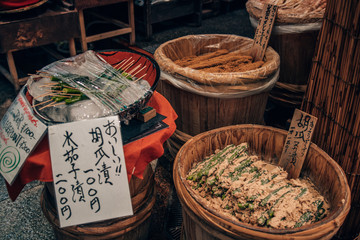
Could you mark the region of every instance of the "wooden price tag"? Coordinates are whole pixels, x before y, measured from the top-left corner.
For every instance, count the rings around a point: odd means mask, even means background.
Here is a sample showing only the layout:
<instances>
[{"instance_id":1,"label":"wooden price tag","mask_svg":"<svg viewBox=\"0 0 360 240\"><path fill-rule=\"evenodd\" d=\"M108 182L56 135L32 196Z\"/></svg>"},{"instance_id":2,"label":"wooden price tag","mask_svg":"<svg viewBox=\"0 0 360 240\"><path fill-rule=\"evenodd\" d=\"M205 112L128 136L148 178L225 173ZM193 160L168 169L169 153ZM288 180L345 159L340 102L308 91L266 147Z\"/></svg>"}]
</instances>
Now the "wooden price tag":
<instances>
[{"instance_id":1,"label":"wooden price tag","mask_svg":"<svg viewBox=\"0 0 360 240\"><path fill-rule=\"evenodd\" d=\"M43 137L48 127L38 119L35 116L30 105L26 99L23 88L6 112L0 123L0 172L7 182L11 185L22 168L23 165L27 158Z\"/></svg>"},{"instance_id":2,"label":"wooden price tag","mask_svg":"<svg viewBox=\"0 0 360 240\"><path fill-rule=\"evenodd\" d=\"M120 123L118 117L110 117L87 120L51 126L49 128L49 139L51 160L58 213L61 227L81 224L105 220L125 216L132 215L133 213L123 150L122 139L120 132Z\"/></svg>"},{"instance_id":3,"label":"wooden price tag","mask_svg":"<svg viewBox=\"0 0 360 240\"><path fill-rule=\"evenodd\" d=\"M254 60L257 61L263 60L268 44L274 23L278 7L279 6L268 4L266 4L265 7L262 12L262 16L259 20L259 22L255 32L254 41L251 54L252 55Z\"/></svg>"},{"instance_id":4,"label":"wooden price tag","mask_svg":"<svg viewBox=\"0 0 360 240\"><path fill-rule=\"evenodd\" d=\"M302 111L295 109L295 110L289 130L287 136L282 153L279 164L282 167L288 172L288 178L298 178L300 174L302 166L308 151L313 133L317 120L317 118Z\"/></svg>"}]
</instances>

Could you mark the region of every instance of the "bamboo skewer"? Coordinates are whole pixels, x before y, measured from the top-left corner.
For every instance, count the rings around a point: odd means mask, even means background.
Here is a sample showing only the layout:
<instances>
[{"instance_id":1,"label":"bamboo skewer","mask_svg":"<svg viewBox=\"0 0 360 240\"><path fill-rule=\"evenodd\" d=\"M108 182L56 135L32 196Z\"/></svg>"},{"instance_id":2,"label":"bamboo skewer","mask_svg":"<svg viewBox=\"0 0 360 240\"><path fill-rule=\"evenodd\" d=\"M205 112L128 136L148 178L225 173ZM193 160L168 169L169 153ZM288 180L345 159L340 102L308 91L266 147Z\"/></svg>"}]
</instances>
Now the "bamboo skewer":
<instances>
[{"instance_id":1,"label":"bamboo skewer","mask_svg":"<svg viewBox=\"0 0 360 240\"><path fill-rule=\"evenodd\" d=\"M35 100L39 98L47 96L52 94L52 91L49 91L45 93L38 96L34 97Z\"/></svg>"},{"instance_id":2,"label":"bamboo skewer","mask_svg":"<svg viewBox=\"0 0 360 240\"><path fill-rule=\"evenodd\" d=\"M140 77L135 81L137 81L144 78L147 74L146 73Z\"/></svg>"},{"instance_id":3,"label":"bamboo skewer","mask_svg":"<svg viewBox=\"0 0 360 240\"><path fill-rule=\"evenodd\" d=\"M50 100L40 102L36 104L35 103L32 107L34 108L40 105L42 105L51 101L52 101L52 99L48 99Z\"/></svg>"},{"instance_id":4,"label":"bamboo skewer","mask_svg":"<svg viewBox=\"0 0 360 240\"><path fill-rule=\"evenodd\" d=\"M125 72L132 66L134 65L132 64L136 61L134 60L132 61L125 66L124 67L122 70Z\"/></svg>"},{"instance_id":5,"label":"bamboo skewer","mask_svg":"<svg viewBox=\"0 0 360 240\"><path fill-rule=\"evenodd\" d=\"M130 58L122 60L119 64L114 67L114 68L118 70L122 68L123 68L124 65L128 63L127 62L131 60L132 58L131 56Z\"/></svg>"},{"instance_id":6,"label":"bamboo skewer","mask_svg":"<svg viewBox=\"0 0 360 240\"><path fill-rule=\"evenodd\" d=\"M145 66L142 67L142 68L132 75L135 76L147 67Z\"/></svg>"},{"instance_id":7,"label":"bamboo skewer","mask_svg":"<svg viewBox=\"0 0 360 240\"><path fill-rule=\"evenodd\" d=\"M54 94L50 96L55 97L62 97L69 98L72 96L62 95L58 94L60 95Z\"/></svg>"},{"instance_id":8,"label":"bamboo skewer","mask_svg":"<svg viewBox=\"0 0 360 240\"><path fill-rule=\"evenodd\" d=\"M118 69L121 64L125 61L125 60L126 59L122 60L117 64L113 67L116 69Z\"/></svg>"},{"instance_id":9,"label":"bamboo skewer","mask_svg":"<svg viewBox=\"0 0 360 240\"><path fill-rule=\"evenodd\" d=\"M49 75L45 72L39 71L38 70L36 74L30 74L32 73L27 74L30 76L41 77L47 78L49 78L53 77ZM46 75L41 75L43 74L40 75L39 73L46 73Z\"/></svg>"},{"instance_id":10,"label":"bamboo skewer","mask_svg":"<svg viewBox=\"0 0 360 240\"><path fill-rule=\"evenodd\" d=\"M142 64L140 64L138 65L130 71L126 73L130 74L134 74L132 73L139 68Z\"/></svg>"},{"instance_id":11,"label":"bamboo skewer","mask_svg":"<svg viewBox=\"0 0 360 240\"><path fill-rule=\"evenodd\" d=\"M146 68L147 66L145 65L142 67L141 68L142 64L139 64L134 67L133 67L135 62L136 62L135 60L129 61L133 58L131 57L127 59L125 59L116 65L115 66L114 68L118 70L123 72L123 75L124 73L126 77L129 76L133 78L134 77ZM133 81L136 82L140 79L144 78L146 75L146 73L137 79ZM131 71L126 71L129 70Z\"/></svg>"},{"instance_id":12,"label":"bamboo skewer","mask_svg":"<svg viewBox=\"0 0 360 240\"><path fill-rule=\"evenodd\" d=\"M60 95L63 96L81 96L81 94L75 93L67 93L60 90L55 90L52 92Z\"/></svg>"},{"instance_id":13,"label":"bamboo skewer","mask_svg":"<svg viewBox=\"0 0 360 240\"><path fill-rule=\"evenodd\" d=\"M42 110L49 107L52 107L60 105L64 105L66 103L64 102L57 102L59 103L54 102L52 103L47 105L40 108L38 109L41 110Z\"/></svg>"},{"instance_id":14,"label":"bamboo skewer","mask_svg":"<svg viewBox=\"0 0 360 240\"><path fill-rule=\"evenodd\" d=\"M52 82L48 83L38 86L41 87L53 87L59 84L57 82L51 83Z\"/></svg>"},{"instance_id":15,"label":"bamboo skewer","mask_svg":"<svg viewBox=\"0 0 360 240\"><path fill-rule=\"evenodd\" d=\"M57 88L62 86L58 85L60 83L46 83L48 84L41 85L38 87L47 88L45 87L52 88ZM66 86L66 88L77 90L79 89L71 86Z\"/></svg>"}]
</instances>

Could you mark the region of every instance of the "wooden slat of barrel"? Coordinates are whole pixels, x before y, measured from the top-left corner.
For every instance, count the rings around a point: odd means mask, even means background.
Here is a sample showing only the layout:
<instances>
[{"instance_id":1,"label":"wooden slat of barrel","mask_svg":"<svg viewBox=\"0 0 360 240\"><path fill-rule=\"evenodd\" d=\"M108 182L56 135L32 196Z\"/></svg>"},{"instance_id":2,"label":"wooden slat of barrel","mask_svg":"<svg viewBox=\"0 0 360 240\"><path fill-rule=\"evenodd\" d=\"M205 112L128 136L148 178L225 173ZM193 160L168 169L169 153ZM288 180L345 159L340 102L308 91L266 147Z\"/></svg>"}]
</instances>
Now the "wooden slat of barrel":
<instances>
[{"instance_id":1,"label":"wooden slat of barrel","mask_svg":"<svg viewBox=\"0 0 360 240\"><path fill-rule=\"evenodd\" d=\"M309 31L302 33L280 34L272 34L270 40L269 45L274 48L275 52L276 50L280 56L281 61L280 64L280 75L279 82L283 83L287 83L297 85L306 85L308 81L309 76L312 63L312 59L314 54L319 30L314 31Z\"/></svg>"},{"instance_id":2,"label":"wooden slat of barrel","mask_svg":"<svg viewBox=\"0 0 360 240\"><path fill-rule=\"evenodd\" d=\"M264 92L243 98L218 98L208 97L196 94L177 88L170 83L162 80L158 87L158 91L162 93L172 105L175 111L179 116L176 120L177 129L190 135L193 136L206 131L220 127L237 124L253 123L254 124L264 124L264 114L269 92Z\"/></svg>"}]
</instances>

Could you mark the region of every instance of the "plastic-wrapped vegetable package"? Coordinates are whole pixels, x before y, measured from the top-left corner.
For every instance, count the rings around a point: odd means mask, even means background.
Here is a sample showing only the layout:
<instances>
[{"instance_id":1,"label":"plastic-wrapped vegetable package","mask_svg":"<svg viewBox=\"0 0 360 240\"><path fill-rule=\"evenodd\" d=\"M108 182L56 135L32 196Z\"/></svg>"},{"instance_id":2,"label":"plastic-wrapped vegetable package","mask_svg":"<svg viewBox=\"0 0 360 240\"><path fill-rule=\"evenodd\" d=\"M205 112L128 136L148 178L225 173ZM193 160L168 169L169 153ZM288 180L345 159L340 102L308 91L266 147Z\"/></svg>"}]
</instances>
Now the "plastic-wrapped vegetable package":
<instances>
[{"instance_id":1,"label":"plastic-wrapped vegetable package","mask_svg":"<svg viewBox=\"0 0 360 240\"><path fill-rule=\"evenodd\" d=\"M94 52L90 50L82 54L55 62L42 68L39 75L32 76L28 81L29 92L37 101L42 102L49 101L49 97L56 102L61 100L65 96L61 95L57 97L52 94L46 94L45 87L52 86L50 92L55 93L61 91L67 93L67 97L72 97L64 100L65 104L53 104L51 108L37 108L38 111L41 110L42 114L47 116L51 121L60 122L72 121L118 114L132 107L137 104L140 104L147 94L151 93L150 86L148 82L144 80L135 78L126 73L116 69L109 64Z\"/></svg>"}]
</instances>

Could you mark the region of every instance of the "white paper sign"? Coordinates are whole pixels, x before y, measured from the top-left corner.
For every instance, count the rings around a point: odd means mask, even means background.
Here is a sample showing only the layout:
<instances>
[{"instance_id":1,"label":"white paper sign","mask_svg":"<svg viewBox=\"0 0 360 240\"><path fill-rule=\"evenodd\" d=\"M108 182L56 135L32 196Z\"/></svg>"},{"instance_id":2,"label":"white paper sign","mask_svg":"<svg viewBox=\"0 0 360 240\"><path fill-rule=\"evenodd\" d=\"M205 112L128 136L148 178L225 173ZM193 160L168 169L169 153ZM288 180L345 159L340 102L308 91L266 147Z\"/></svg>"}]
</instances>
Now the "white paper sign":
<instances>
[{"instance_id":1,"label":"white paper sign","mask_svg":"<svg viewBox=\"0 0 360 240\"><path fill-rule=\"evenodd\" d=\"M0 172L7 182L11 185L20 171L25 161L37 144L42 138L47 129L47 126L34 116L33 112L24 94L24 89L22 89L1 120L0 125Z\"/></svg>"},{"instance_id":2,"label":"white paper sign","mask_svg":"<svg viewBox=\"0 0 360 240\"><path fill-rule=\"evenodd\" d=\"M88 120L56 125L49 127L49 142L55 192L56 196L57 208L61 227L81 224L110 219L124 216L128 216L133 214L131 199L127 177L122 141L120 130L120 123L118 117L110 117Z\"/></svg>"}]
</instances>

